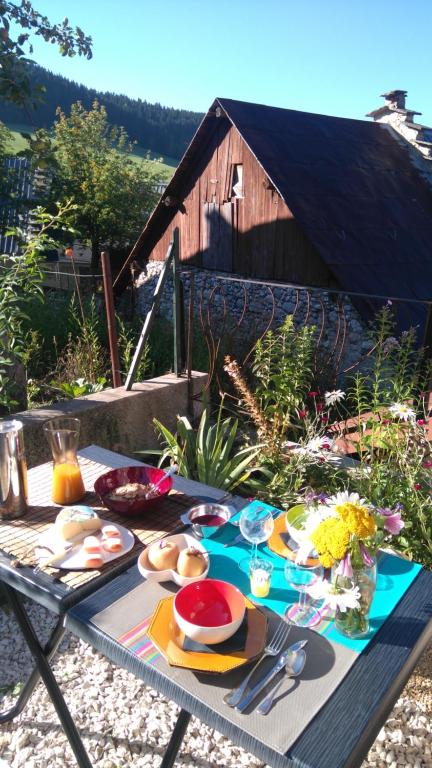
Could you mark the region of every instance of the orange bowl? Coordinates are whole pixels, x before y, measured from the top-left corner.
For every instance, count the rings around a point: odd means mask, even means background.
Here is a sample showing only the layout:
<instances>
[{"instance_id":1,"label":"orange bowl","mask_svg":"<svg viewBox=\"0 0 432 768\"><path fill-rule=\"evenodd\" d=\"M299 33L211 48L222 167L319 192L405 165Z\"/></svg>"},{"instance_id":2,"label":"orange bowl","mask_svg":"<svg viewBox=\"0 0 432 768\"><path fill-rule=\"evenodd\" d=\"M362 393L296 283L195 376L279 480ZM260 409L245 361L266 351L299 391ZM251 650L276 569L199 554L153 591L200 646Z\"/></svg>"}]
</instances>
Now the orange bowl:
<instances>
[{"instance_id":1,"label":"orange bowl","mask_svg":"<svg viewBox=\"0 0 432 768\"><path fill-rule=\"evenodd\" d=\"M132 516L144 513L157 506L161 498L170 492L173 482L172 477L167 477L162 481L157 490L157 496L148 499L136 497L132 498L114 498L113 493L121 487L130 484L139 483L145 486L150 484L154 484L166 475L163 469L140 466L130 466L112 470L100 476L96 481L94 485L95 492L100 496L102 502L108 509L121 515Z\"/></svg>"}]
</instances>

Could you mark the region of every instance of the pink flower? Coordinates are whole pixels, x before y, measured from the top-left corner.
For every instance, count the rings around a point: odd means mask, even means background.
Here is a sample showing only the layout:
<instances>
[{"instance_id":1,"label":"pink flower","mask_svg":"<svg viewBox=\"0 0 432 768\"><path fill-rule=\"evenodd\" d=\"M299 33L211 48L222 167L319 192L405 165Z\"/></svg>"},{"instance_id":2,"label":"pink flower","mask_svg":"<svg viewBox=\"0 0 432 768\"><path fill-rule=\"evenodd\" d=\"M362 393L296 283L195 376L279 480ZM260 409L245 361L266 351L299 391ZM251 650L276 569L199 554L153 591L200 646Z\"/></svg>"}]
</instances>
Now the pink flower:
<instances>
[{"instance_id":1,"label":"pink flower","mask_svg":"<svg viewBox=\"0 0 432 768\"><path fill-rule=\"evenodd\" d=\"M396 513L387 517L386 518L384 524L385 529L392 535L398 535L404 526L404 522L403 522L399 513Z\"/></svg>"},{"instance_id":2,"label":"pink flower","mask_svg":"<svg viewBox=\"0 0 432 768\"><path fill-rule=\"evenodd\" d=\"M317 397L319 393L315 391L312 391L308 393L308 396L313 398Z\"/></svg>"},{"instance_id":3,"label":"pink flower","mask_svg":"<svg viewBox=\"0 0 432 768\"><path fill-rule=\"evenodd\" d=\"M384 528L392 535L398 535L404 526L404 522L402 521L400 512L396 512L389 508L378 508L378 512L384 519Z\"/></svg>"},{"instance_id":4,"label":"pink flower","mask_svg":"<svg viewBox=\"0 0 432 768\"><path fill-rule=\"evenodd\" d=\"M322 412L324 407L322 403L316 403L316 408L317 412Z\"/></svg>"},{"instance_id":5,"label":"pink flower","mask_svg":"<svg viewBox=\"0 0 432 768\"><path fill-rule=\"evenodd\" d=\"M391 423L392 423L390 419L383 419L382 422L383 425L387 425Z\"/></svg>"},{"instance_id":6,"label":"pink flower","mask_svg":"<svg viewBox=\"0 0 432 768\"><path fill-rule=\"evenodd\" d=\"M307 414L307 410L305 409L303 410L299 410L299 411L298 415L300 419L302 419L306 418Z\"/></svg>"},{"instance_id":7,"label":"pink flower","mask_svg":"<svg viewBox=\"0 0 432 768\"><path fill-rule=\"evenodd\" d=\"M328 422L329 418L329 417L324 415L322 416L321 417L321 421L324 422Z\"/></svg>"},{"instance_id":8,"label":"pink flower","mask_svg":"<svg viewBox=\"0 0 432 768\"><path fill-rule=\"evenodd\" d=\"M351 557L350 553L347 553L344 558L340 561L339 565L336 571L336 574L347 578L352 578L353 574L353 570L351 564Z\"/></svg>"},{"instance_id":9,"label":"pink flower","mask_svg":"<svg viewBox=\"0 0 432 768\"><path fill-rule=\"evenodd\" d=\"M428 469L432 467L432 461L430 460L426 460L428 461L423 462L422 467Z\"/></svg>"},{"instance_id":10,"label":"pink flower","mask_svg":"<svg viewBox=\"0 0 432 768\"><path fill-rule=\"evenodd\" d=\"M417 422L417 424L422 426L426 424L426 421L423 419L418 419Z\"/></svg>"},{"instance_id":11,"label":"pink flower","mask_svg":"<svg viewBox=\"0 0 432 768\"><path fill-rule=\"evenodd\" d=\"M374 562L368 550L364 544L360 542L360 550L362 557L363 563L368 567L372 567Z\"/></svg>"},{"instance_id":12,"label":"pink flower","mask_svg":"<svg viewBox=\"0 0 432 768\"><path fill-rule=\"evenodd\" d=\"M414 489L416 490L420 490L422 487L423 486L419 483L415 483L417 484L414 484Z\"/></svg>"}]
</instances>

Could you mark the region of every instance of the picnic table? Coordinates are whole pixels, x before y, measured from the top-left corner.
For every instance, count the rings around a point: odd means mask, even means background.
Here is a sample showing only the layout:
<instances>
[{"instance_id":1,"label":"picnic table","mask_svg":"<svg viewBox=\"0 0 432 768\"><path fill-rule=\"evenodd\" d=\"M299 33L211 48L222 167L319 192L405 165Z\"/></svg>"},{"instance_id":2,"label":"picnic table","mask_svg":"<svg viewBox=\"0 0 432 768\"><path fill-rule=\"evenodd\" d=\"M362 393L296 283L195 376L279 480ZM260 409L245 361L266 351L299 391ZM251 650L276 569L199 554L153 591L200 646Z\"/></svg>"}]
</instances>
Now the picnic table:
<instances>
[{"instance_id":1,"label":"picnic table","mask_svg":"<svg viewBox=\"0 0 432 768\"><path fill-rule=\"evenodd\" d=\"M129 554L98 571L35 573L31 563L25 564L25 555L42 528L52 522L57 510L49 500L50 464L29 471L31 507L27 518L0 525L0 577L36 662L36 668L14 709L1 715L0 722L15 716L23 707L41 675L81 768L90 768L90 761L49 666L65 627L182 707L163 760L163 768L173 765L192 714L274 767L308 766L315 768L355 766L361 763L432 635L432 575L422 568L412 572L398 557L383 561L380 612L373 636L361 649L335 642L331 622L324 633L293 627L288 642L307 636L308 662L298 684L278 698L273 710L264 718L252 709L240 714L223 703L223 695L243 677L248 667L242 667L223 674L211 675L170 665L145 636L146 626L160 599L173 594L174 584L157 584L143 580L135 564L141 547L177 528L180 514L197 500L219 499L224 492L176 476L173 490L162 509L143 520L134 518L129 522L138 542ZM140 463L92 445L78 454L90 503L107 519L113 519L92 494L94 479L108 468ZM29 596L58 615L57 624L47 645L42 649L30 626L18 595ZM229 531L209 542L211 567L210 574L235 581L242 578L238 563L241 545L221 550ZM271 601L259 605L267 620L269 637L279 620L287 594L278 582ZM137 630L145 640L134 646L131 640ZM403 582L404 588L395 598L393 587ZM235 499L238 509L248 501ZM126 525L126 517L115 521Z\"/></svg>"}]
</instances>

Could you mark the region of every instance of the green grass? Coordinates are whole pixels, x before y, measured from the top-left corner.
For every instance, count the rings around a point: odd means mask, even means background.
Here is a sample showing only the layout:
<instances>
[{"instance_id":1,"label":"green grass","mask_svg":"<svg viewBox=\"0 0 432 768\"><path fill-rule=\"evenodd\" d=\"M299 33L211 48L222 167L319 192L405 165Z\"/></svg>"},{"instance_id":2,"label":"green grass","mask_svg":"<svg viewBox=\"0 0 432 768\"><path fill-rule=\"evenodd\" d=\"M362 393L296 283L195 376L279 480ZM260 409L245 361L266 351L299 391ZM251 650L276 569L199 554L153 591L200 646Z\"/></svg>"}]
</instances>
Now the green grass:
<instances>
[{"instance_id":1,"label":"green grass","mask_svg":"<svg viewBox=\"0 0 432 768\"><path fill-rule=\"evenodd\" d=\"M6 124L9 129L12 133L12 142L10 148L11 153L14 154L23 150L28 147L28 143L26 139L21 135L22 132L25 133L33 134L34 129L27 125L21 124Z\"/></svg>"},{"instance_id":2,"label":"green grass","mask_svg":"<svg viewBox=\"0 0 432 768\"><path fill-rule=\"evenodd\" d=\"M147 153L152 161L156 160L160 166L161 178L169 181L178 163L176 159L162 156L157 153L147 150L139 145L136 145L134 151L131 155L131 159L138 163L145 159ZM28 146L27 141L20 133L26 133L33 134L35 129L28 125L22 124L6 124L9 129L12 133L12 142L10 146L10 150L11 154L15 154L24 150Z\"/></svg>"},{"instance_id":3,"label":"green grass","mask_svg":"<svg viewBox=\"0 0 432 768\"><path fill-rule=\"evenodd\" d=\"M174 158L168 157L144 148L137 144L131 156L139 158L145 157L147 152L151 160L160 160L163 165L167 168L171 175L177 166L180 160Z\"/></svg>"}]
</instances>

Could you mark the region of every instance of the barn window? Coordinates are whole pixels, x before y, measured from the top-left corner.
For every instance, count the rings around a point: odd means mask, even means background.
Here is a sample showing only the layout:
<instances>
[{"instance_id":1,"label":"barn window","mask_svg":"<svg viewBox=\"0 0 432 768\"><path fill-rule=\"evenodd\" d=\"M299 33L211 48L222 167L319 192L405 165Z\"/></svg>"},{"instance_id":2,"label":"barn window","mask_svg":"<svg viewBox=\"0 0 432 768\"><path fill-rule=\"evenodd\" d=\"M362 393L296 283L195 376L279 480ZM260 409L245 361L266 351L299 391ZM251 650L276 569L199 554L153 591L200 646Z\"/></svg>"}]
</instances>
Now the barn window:
<instances>
[{"instance_id":1,"label":"barn window","mask_svg":"<svg viewBox=\"0 0 432 768\"><path fill-rule=\"evenodd\" d=\"M232 168L231 196L231 198L241 198L244 196L243 189L243 164L234 164Z\"/></svg>"}]
</instances>

